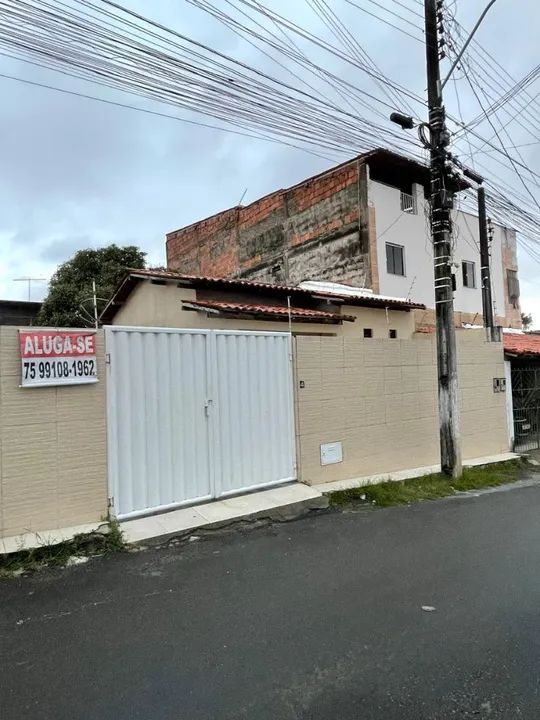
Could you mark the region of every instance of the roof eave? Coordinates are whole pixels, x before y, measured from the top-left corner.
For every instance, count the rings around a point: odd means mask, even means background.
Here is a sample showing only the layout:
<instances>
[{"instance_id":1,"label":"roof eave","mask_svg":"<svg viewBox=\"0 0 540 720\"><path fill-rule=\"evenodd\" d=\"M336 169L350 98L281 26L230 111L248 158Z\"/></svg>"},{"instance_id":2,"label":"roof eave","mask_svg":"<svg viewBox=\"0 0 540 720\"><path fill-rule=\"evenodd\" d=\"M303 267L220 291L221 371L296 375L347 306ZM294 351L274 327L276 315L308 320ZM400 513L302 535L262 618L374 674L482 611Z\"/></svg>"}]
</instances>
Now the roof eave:
<instances>
[{"instance_id":1,"label":"roof eave","mask_svg":"<svg viewBox=\"0 0 540 720\"><path fill-rule=\"evenodd\" d=\"M124 300L131 294L131 289L124 297L123 294L128 285L136 285L131 281L134 277L131 271L127 271L125 275L112 296L101 313L98 319L101 325L111 322L117 312L123 304Z\"/></svg>"},{"instance_id":2,"label":"roof eave","mask_svg":"<svg viewBox=\"0 0 540 720\"><path fill-rule=\"evenodd\" d=\"M289 316L284 313L274 313L271 309L265 310L254 309L252 312L245 310L211 307L199 302L189 302L183 301L182 306L184 309L205 312L214 316L220 316L229 318L246 319L257 319L288 322ZM316 324L341 324L344 322L356 322L356 317L348 315L329 314L325 316L315 315L312 316L308 315L298 314L293 311L290 315L290 320L296 323L300 322Z\"/></svg>"},{"instance_id":3,"label":"roof eave","mask_svg":"<svg viewBox=\"0 0 540 720\"><path fill-rule=\"evenodd\" d=\"M287 323L290 319L282 314L275 314L263 312L250 312L219 310L211 309L200 307L199 310L205 312L213 314L215 316L231 319L240 319L282 322ZM318 324L328 324L341 325L344 318L326 318L291 315L290 321L295 323Z\"/></svg>"},{"instance_id":4,"label":"roof eave","mask_svg":"<svg viewBox=\"0 0 540 720\"><path fill-rule=\"evenodd\" d=\"M348 298L341 298L344 305L349 305L357 307L370 307L378 309L384 309L408 312L412 310L426 310L426 306L422 304L392 301L386 301L373 298Z\"/></svg>"},{"instance_id":5,"label":"roof eave","mask_svg":"<svg viewBox=\"0 0 540 720\"><path fill-rule=\"evenodd\" d=\"M142 280L153 281L175 282L178 287L187 287L191 288L220 286L224 288L240 288L251 287L262 295L267 294L278 296L293 296L297 295L314 299L322 299L321 294L299 287L261 284L235 278L211 278L183 276L180 272L175 276L174 271L160 271L155 272L132 269L127 272L114 294L105 307L100 316L99 320L101 325L110 323L129 296L136 285ZM425 310L425 305L414 303L394 301L388 301L383 298L372 297L330 296L325 295L323 299L343 305L378 308L406 312L416 309ZM341 315L339 319L324 321L339 324L345 321L355 321L354 316ZM295 322L321 322L321 319L310 320L299 319Z\"/></svg>"},{"instance_id":6,"label":"roof eave","mask_svg":"<svg viewBox=\"0 0 540 720\"><path fill-rule=\"evenodd\" d=\"M504 355L513 358L527 358L536 359L540 358L540 351L528 351L510 350L504 349Z\"/></svg>"}]
</instances>

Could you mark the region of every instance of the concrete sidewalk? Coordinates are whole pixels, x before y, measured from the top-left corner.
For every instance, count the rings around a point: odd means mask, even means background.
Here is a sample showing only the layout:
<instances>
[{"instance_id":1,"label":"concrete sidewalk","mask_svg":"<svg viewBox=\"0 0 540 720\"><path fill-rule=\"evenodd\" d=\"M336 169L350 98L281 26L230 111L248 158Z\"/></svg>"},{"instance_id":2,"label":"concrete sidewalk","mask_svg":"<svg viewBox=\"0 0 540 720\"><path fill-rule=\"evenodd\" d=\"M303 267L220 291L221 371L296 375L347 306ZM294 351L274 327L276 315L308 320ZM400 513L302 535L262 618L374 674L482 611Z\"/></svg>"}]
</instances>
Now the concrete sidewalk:
<instances>
[{"instance_id":1,"label":"concrete sidewalk","mask_svg":"<svg viewBox=\"0 0 540 720\"><path fill-rule=\"evenodd\" d=\"M133 543L192 532L204 528L208 529L222 527L240 520L248 521L263 517L277 520L293 518L310 510L328 507L328 500L321 492L312 487L299 483L292 483L264 491L245 494L221 500L122 522L121 528L127 542Z\"/></svg>"},{"instance_id":2,"label":"concrete sidewalk","mask_svg":"<svg viewBox=\"0 0 540 720\"><path fill-rule=\"evenodd\" d=\"M289 519L312 509L324 508L328 506L327 493L391 480L396 481L409 479L440 471L440 465L436 465L373 476L369 476L311 486L298 483L294 483L259 492L245 494L230 498L122 522L121 526L126 540L131 543L139 542L177 534L184 534L204 528L218 528L240 520L248 521L263 517L273 519ZM518 454L510 453L467 460L463 463L464 467L470 467L518 459Z\"/></svg>"},{"instance_id":3,"label":"concrete sidewalk","mask_svg":"<svg viewBox=\"0 0 540 720\"><path fill-rule=\"evenodd\" d=\"M120 524L127 542L134 543L190 533L202 528L218 528L240 520L251 521L262 517L276 520L289 519L314 509L326 508L328 504L326 493L387 481L401 481L440 471L440 464L373 476L366 476L311 486L296 482L257 492L247 493L237 496L125 521ZM72 539L76 534L91 533L106 522L101 521L94 524L60 529L26 533L22 535L0 539L0 553L10 553L45 545L52 545ZM494 456L486 456L465 461L462 466L469 467L507 461L519 458L517 454L509 452Z\"/></svg>"}]
</instances>

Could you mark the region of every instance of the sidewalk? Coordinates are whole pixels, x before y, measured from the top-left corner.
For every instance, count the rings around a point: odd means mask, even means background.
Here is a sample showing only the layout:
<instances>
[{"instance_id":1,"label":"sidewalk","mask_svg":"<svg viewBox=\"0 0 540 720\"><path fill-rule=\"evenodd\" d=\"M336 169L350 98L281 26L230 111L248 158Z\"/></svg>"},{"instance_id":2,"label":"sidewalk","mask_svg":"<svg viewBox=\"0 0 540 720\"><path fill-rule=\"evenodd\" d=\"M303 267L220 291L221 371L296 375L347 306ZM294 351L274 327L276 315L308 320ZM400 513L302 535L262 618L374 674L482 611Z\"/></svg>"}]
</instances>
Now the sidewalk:
<instances>
[{"instance_id":1,"label":"sidewalk","mask_svg":"<svg viewBox=\"0 0 540 720\"><path fill-rule=\"evenodd\" d=\"M237 496L121 522L121 529L127 542L134 543L193 533L198 529L209 529L222 527L241 520L248 522L263 518L277 520L291 519L310 510L328 507L327 493L391 480L399 481L439 472L440 466L416 468L373 476L366 476L312 486L296 482L266 490ZM73 538L76 534L94 532L104 521L95 524L37 532L30 532L17 536L0 538L0 553L9 553L62 542ZM484 457L465 461L464 467L507 461L520 457L514 453L505 453L500 455Z\"/></svg>"},{"instance_id":2,"label":"sidewalk","mask_svg":"<svg viewBox=\"0 0 540 720\"><path fill-rule=\"evenodd\" d=\"M132 543L161 538L171 535L184 534L203 528L207 529L223 527L239 520L250 521L261 518L267 518L276 520L289 519L312 509L324 508L328 506L328 500L323 494L314 488L300 483L293 483L264 491L251 493L159 514L122 522L121 527L126 541Z\"/></svg>"}]
</instances>

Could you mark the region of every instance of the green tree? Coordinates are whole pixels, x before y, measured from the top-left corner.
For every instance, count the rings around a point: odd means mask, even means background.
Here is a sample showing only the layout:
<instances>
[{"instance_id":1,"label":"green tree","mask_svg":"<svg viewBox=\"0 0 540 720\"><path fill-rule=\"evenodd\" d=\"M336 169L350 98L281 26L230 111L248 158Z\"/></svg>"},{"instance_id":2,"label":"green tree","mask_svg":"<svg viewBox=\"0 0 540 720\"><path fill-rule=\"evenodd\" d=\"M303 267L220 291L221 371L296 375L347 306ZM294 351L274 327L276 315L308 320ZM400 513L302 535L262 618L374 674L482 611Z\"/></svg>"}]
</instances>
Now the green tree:
<instances>
[{"instance_id":1,"label":"green tree","mask_svg":"<svg viewBox=\"0 0 540 720\"><path fill-rule=\"evenodd\" d=\"M531 314L529 314L521 313L521 317L523 328L526 331L530 329L532 325L533 319Z\"/></svg>"},{"instance_id":2,"label":"green tree","mask_svg":"<svg viewBox=\"0 0 540 720\"><path fill-rule=\"evenodd\" d=\"M80 250L69 260L59 266L50 281L48 294L44 301L36 323L42 326L67 327L84 327L90 325L89 315L93 316L92 281L96 281L96 294L98 298L98 313L102 310L128 268L145 268L145 253L135 246L120 247L113 244L103 248Z\"/></svg>"}]
</instances>

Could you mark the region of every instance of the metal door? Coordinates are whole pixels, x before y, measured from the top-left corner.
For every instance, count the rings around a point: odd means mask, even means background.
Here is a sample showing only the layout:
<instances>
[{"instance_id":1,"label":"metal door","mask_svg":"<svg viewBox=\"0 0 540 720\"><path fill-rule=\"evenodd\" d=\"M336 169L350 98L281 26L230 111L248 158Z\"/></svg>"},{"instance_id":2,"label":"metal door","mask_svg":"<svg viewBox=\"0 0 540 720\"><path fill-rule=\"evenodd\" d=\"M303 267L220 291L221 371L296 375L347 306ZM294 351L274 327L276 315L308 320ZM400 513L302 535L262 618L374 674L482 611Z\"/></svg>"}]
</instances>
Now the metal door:
<instances>
[{"instance_id":1,"label":"metal door","mask_svg":"<svg viewBox=\"0 0 540 720\"><path fill-rule=\"evenodd\" d=\"M216 331L214 336L215 348L215 406L211 410L214 470L216 495L221 496L259 487L296 479L295 458L294 418L290 335L285 334Z\"/></svg>"},{"instance_id":2,"label":"metal door","mask_svg":"<svg viewBox=\"0 0 540 720\"><path fill-rule=\"evenodd\" d=\"M540 448L540 365L534 364L518 364L512 361L511 377L512 381L512 394L514 421L514 449L517 453Z\"/></svg>"},{"instance_id":3,"label":"metal door","mask_svg":"<svg viewBox=\"0 0 540 720\"><path fill-rule=\"evenodd\" d=\"M109 483L115 514L119 517L135 516L151 509L167 509L188 501L209 499L212 495L208 448L208 427L205 408L208 396L207 379L208 338L206 333L112 327L106 329L106 347L109 363L108 385Z\"/></svg>"},{"instance_id":4,"label":"metal door","mask_svg":"<svg viewBox=\"0 0 540 720\"><path fill-rule=\"evenodd\" d=\"M259 333L151 328L111 327L105 329L109 366L107 389L108 405L109 491L113 515L123 518L170 509L183 505L295 479L295 455L291 351L289 335L282 333Z\"/></svg>"}]
</instances>

